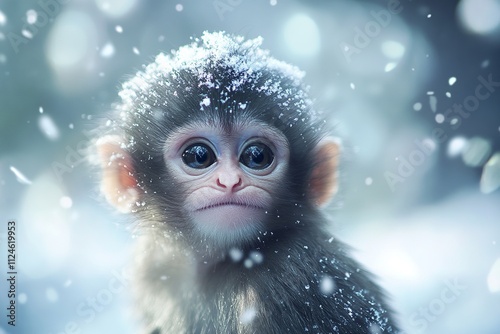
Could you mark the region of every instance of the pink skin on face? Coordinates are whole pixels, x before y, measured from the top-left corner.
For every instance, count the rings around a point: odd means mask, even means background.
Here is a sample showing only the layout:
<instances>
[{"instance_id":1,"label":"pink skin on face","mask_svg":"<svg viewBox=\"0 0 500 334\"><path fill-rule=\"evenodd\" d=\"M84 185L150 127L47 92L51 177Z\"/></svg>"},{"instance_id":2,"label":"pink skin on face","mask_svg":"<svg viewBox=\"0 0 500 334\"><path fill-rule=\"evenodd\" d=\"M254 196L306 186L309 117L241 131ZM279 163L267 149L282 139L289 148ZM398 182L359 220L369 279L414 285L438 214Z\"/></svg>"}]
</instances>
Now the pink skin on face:
<instances>
[{"instance_id":1,"label":"pink skin on face","mask_svg":"<svg viewBox=\"0 0 500 334\"><path fill-rule=\"evenodd\" d=\"M212 127L205 124L194 124L189 127L183 128L170 136L166 143L165 158L167 166L178 182L182 184L188 194L184 206L185 211L192 219L199 230L207 234L214 234L227 233L259 228L271 204L273 191L283 178L288 164L289 155L287 139L278 130L256 122L249 124L243 124L227 134L219 127ZM263 143L272 150L274 157L272 163L264 169L252 169L240 162L240 156L243 149L250 143ZM215 162L208 167L198 169L187 166L182 159L182 154L188 145L201 143L211 148L215 155Z\"/></svg>"}]
</instances>

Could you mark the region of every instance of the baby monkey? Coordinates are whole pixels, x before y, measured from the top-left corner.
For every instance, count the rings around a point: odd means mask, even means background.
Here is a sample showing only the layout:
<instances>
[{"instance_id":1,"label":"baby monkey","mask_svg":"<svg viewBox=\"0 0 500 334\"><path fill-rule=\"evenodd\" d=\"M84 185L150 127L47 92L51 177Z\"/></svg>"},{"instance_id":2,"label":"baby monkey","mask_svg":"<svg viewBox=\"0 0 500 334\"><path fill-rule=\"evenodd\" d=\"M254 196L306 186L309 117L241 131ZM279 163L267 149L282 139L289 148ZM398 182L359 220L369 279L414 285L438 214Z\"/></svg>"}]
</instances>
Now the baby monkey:
<instances>
[{"instance_id":1,"label":"baby monkey","mask_svg":"<svg viewBox=\"0 0 500 334\"><path fill-rule=\"evenodd\" d=\"M137 310L144 325L144 333L158 334L173 333L330 333L353 334L398 333L397 326L381 290L362 267L347 254L345 246L326 231L327 222L320 209L335 192L339 150L338 144L329 135L325 119L313 107L302 80L304 74L296 68L272 57L261 47L261 38L249 40L223 33L204 33L202 37L168 55L161 54L123 86L120 103L108 120L101 136L96 142L102 169L102 190L107 200L119 210L133 217L138 231L134 278Z\"/></svg>"}]
</instances>

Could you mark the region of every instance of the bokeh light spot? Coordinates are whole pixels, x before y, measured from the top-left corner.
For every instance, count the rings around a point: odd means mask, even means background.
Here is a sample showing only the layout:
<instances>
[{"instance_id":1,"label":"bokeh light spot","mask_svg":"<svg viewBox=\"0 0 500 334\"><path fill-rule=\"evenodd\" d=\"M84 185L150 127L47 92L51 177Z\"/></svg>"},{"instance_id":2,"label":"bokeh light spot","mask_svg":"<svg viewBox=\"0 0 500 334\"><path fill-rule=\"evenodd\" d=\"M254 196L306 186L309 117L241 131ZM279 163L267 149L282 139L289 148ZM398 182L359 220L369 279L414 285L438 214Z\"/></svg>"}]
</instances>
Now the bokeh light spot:
<instances>
[{"instance_id":1,"label":"bokeh light spot","mask_svg":"<svg viewBox=\"0 0 500 334\"><path fill-rule=\"evenodd\" d=\"M46 54L51 65L57 70L64 70L81 65L95 42L92 38L95 32L95 27L93 22L88 15L77 11L68 11L61 14L56 21L47 40L47 50Z\"/></svg>"},{"instance_id":2,"label":"bokeh light spot","mask_svg":"<svg viewBox=\"0 0 500 334\"><path fill-rule=\"evenodd\" d=\"M500 26L500 0L463 0L458 4L457 9L459 20L466 30L482 35L491 33Z\"/></svg>"},{"instance_id":3,"label":"bokeh light spot","mask_svg":"<svg viewBox=\"0 0 500 334\"><path fill-rule=\"evenodd\" d=\"M439 124L443 123L445 119L444 115L439 113L440 114L436 114L435 117L435 121Z\"/></svg>"},{"instance_id":4,"label":"bokeh light spot","mask_svg":"<svg viewBox=\"0 0 500 334\"><path fill-rule=\"evenodd\" d=\"M489 156L491 152L491 143L487 140L479 137L475 137L470 139L462 154L463 162L468 166L473 167L477 167L483 164Z\"/></svg>"},{"instance_id":5,"label":"bokeh light spot","mask_svg":"<svg viewBox=\"0 0 500 334\"><path fill-rule=\"evenodd\" d=\"M305 56L309 57L317 55L319 53L321 45L319 28L313 19L304 14L297 14L291 17L285 25L284 36L285 41L290 51L299 56Z\"/></svg>"},{"instance_id":6,"label":"bokeh light spot","mask_svg":"<svg viewBox=\"0 0 500 334\"><path fill-rule=\"evenodd\" d=\"M493 265L488 275L487 280L488 287L491 293L496 293L500 292L500 258L498 258Z\"/></svg>"},{"instance_id":7,"label":"bokeh light spot","mask_svg":"<svg viewBox=\"0 0 500 334\"><path fill-rule=\"evenodd\" d=\"M450 157L455 157L460 155L463 151L467 145L467 139L463 137L455 137L449 141L447 149L447 155Z\"/></svg>"},{"instance_id":8,"label":"bokeh light spot","mask_svg":"<svg viewBox=\"0 0 500 334\"><path fill-rule=\"evenodd\" d=\"M405 53L406 49L404 45L402 43L395 41L390 40L388 41L384 41L381 45L381 47L383 54L389 58L394 59L399 59L403 57Z\"/></svg>"},{"instance_id":9,"label":"bokeh light spot","mask_svg":"<svg viewBox=\"0 0 500 334\"><path fill-rule=\"evenodd\" d=\"M104 13L110 17L115 18L121 17L127 15L135 6L138 0L96 0L96 4L99 9Z\"/></svg>"}]
</instances>

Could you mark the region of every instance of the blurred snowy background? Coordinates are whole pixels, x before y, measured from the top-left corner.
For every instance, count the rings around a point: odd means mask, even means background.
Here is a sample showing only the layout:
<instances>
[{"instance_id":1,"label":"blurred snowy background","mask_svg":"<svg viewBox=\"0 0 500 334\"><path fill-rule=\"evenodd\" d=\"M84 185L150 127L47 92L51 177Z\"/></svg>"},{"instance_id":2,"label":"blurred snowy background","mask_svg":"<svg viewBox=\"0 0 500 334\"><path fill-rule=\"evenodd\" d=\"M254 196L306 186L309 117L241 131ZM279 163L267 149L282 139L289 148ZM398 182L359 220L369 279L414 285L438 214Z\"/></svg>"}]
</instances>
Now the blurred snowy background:
<instances>
[{"instance_id":1,"label":"blurred snowy background","mask_svg":"<svg viewBox=\"0 0 500 334\"><path fill-rule=\"evenodd\" d=\"M189 36L200 36L203 30L223 30L252 38L261 35L274 56L303 68L319 108L333 114L344 145L341 192L329 212L336 219L332 231L356 248L355 255L377 275L390 294L406 333L499 334L500 330L500 0L378 0L368 1L244 0L186 1L92 0L0 0L0 6L0 300L0 333L72 334L77 333L137 333L137 326L130 308L127 262L133 240L119 216L113 214L99 196L96 177L83 158L89 131L115 100L121 83L161 51L167 52L189 42ZM6 223L9 219L17 221L18 237L17 327L6 325Z\"/></svg>"}]
</instances>

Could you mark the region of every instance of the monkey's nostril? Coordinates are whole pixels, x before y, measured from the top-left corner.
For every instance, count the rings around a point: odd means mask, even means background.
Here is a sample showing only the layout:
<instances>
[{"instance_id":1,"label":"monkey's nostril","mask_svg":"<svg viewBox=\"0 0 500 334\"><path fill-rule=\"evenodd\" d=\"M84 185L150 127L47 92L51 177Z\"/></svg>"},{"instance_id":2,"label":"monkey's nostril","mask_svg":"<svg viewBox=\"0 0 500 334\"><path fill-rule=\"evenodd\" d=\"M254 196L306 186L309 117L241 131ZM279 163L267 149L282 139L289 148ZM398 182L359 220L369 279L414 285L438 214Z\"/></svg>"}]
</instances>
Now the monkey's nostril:
<instances>
[{"instance_id":1,"label":"monkey's nostril","mask_svg":"<svg viewBox=\"0 0 500 334\"><path fill-rule=\"evenodd\" d=\"M217 178L217 184L219 187L226 188L226 186L225 185L221 183L220 178Z\"/></svg>"},{"instance_id":2,"label":"monkey's nostril","mask_svg":"<svg viewBox=\"0 0 500 334\"><path fill-rule=\"evenodd\" d=\"M233 188L236 188L241 186L242 184L242 180L240 177L238 183L233 186Z\"/></svg>"}]
</instances>

